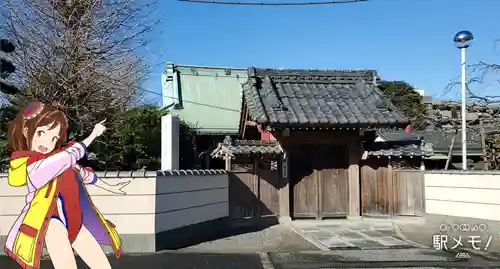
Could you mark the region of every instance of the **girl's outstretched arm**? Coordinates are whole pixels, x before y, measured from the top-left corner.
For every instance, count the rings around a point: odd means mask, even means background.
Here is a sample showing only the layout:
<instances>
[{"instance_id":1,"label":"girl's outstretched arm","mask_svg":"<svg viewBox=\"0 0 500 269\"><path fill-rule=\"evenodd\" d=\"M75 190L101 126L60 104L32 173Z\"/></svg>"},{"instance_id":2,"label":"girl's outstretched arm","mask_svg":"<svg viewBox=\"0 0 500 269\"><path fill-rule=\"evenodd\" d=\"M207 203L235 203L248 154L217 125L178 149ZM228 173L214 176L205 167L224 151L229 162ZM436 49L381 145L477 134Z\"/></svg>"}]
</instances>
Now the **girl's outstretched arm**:
<instances>
[{"instance_id":1,"label":"girl's outstretched arm","mask_svg":"<svg viewBox=\"0 0 500 269\"><path fill-rule=\"evenodd\" d=\"M83 167L77 164L76 164L72 166L77 169L79 172L83 183L89 185L93 185L100 188L112 193L117 194L125 195L126 194L122 189L130 183L130 181L119 182L119 183L113 185L108 183L103 180L99 179L95 173L91 168L87 167Z\"/></svg>"},{"instance_id":2,"label":"girl's outstretched arm","mask_svg":"<svg viewBox=\"0 0 500 269\"><path fill-rule=\"evenodd\" d=\"M67 148L60 152L46 158L36 161L27 166L28 179L31 184L37 189L41 188L54 178L59 175L67 169L76 164L78 160L84 156L86 152L86 146L81 143L72 143Z\"/></svg>"},{"instance_id":3,"label":"girl's outstretched arm","mask_svg":"<svg viewBox=\"0 0 500 269\"><path fill-rule=\"evenodd\" d=\"M85 184L95 184L97 181L97 177L95 173L91 168L87 167L83 167L77 164L76 163L73 167L77 169L79 171L81 178L82 182Z\"/></svg>"}]
</instances>

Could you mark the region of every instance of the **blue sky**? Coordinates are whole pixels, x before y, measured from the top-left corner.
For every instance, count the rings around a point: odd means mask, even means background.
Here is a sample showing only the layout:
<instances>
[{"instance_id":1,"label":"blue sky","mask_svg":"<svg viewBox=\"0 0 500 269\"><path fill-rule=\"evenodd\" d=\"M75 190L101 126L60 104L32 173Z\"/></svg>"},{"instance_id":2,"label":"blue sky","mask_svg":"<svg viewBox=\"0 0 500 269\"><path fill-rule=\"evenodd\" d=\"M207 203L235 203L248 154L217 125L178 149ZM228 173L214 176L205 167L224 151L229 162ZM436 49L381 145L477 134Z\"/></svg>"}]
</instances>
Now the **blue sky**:
<instances>
[{"instance_id":1,"label":"blue sky","mask_svg":"<svg viewBox=\"0 0 500 269\"><path fill-rule=\"evenodd\" d=\"M453 44L453 37L458 30L470 30L475 38L467 53L468 65L479 61L499 62L500 43L495 47L495 40L500 38L499 20L500 0L372 0L365 2L349 4L286 7L260 6L238 6L186 3L173 0L161 0L159 10L163 19L155 38L148 48L149 56L159 62L170 60L178 64L242 67L254 66L276 68L325 69L376 69L383 80L405 80L429 95L439 98L458 98L459 87L445 94L445 87L452 81L460 78L460 52ZM161 73L165 67L159 63L153 70L144 88L154 92L161 92ZM472 87L477 92L500 93L495 84Z\"/></svg>"}]
</instances>

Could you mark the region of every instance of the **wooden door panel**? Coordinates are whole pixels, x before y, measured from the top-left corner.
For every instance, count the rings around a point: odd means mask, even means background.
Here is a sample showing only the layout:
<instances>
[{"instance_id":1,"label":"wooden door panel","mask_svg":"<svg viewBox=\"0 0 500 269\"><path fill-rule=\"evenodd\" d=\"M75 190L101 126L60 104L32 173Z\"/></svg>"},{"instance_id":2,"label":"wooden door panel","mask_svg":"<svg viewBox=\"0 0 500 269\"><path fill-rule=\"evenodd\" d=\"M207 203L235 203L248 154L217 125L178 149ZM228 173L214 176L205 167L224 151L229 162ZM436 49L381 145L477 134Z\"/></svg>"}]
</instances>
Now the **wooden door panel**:
<instances>
[{"instance_id":1,"label":"wooden door panel","mask_svg":"<svg viewBox=\"0 0 500 269\"><path fill-rule=\"evenodd\" d=\"M292 150L291 158L290 160L293 191L292 196L293 201L292 206L293 217L307 217L305 218L313 217L317 217L319 208L318 201L318 181L316 172L313 168L314 164L314 148L309 144L305 144L301 145L296 145Z\"/></svg>"},{"instance_id":2,"label":"wooden door panel","mask_svg":"<svg viewBox=\"0 0 500 269\"><path fill-rule=\"evenodd\" d=\"M293 151L292 174L294 178L293 193L293 213L294 217L313 217L317 218L347 216L348 212L348 179L347 150L334 145L322 144L309 144L298 146L296 151Z\"/></svg>"},{"instance_id":3,"label":"wooden door panel","mask_svg":"<svg viewBox=\"0 0 500 269\"><path fill-rule=\"evenodd\" d=\"M261 202L260 216L277 216L279 213L279 195L278 191L280 184L281 179L279 172L275 170L271 170L270 167L266 166L258 169L258 196Z\"/></svg>"},{"instance_id":4,"label":"wooden door panel","mask_svg":"<svg viewBox=\"0 0 500 269\"><path fill-rule=\"evenodd\" d=\"M229 196L230 214L231 218L237 219L246 218L250 218L255 216L255 208L258 203L257 199L255 196L254 184L254 180L255 176L252 172L229 172Z\"/></svg>"},{"instance_id":5,"label":"wooden door panel","mask_svg":"<svg viewBox=\"0 0 500 269\"><path fill-rule=\"evenodd\" d=\"M394 208L394 215L413 216L421 216L425 215L425 195L424 191L425 187L423 171L417 170L393 170L392 175L394 193L393 191Z\"/></svg>"},{"instance_id":6,"label":"wooden door panel","mask_svg":"<svg viewBox=\"0 0 500 269\"><path fill-rule=\"evenodd\" d=\"M329 170L324 170L320 172L321 177L320 182L320 187L321 195L320 193L321 205L321 217L340 217L347 216L349 207L348 187L348 172L344 169L333 169Z\"/></svg>"},{"instance_id":7,"label":"wooden door panel","mask_svg":"<svg viewBox=\"0 0 500 269\"><path fill-rule=\"evenodd\" d=\"M294 217L317 217L318 213L318 183L317 176L316 172L312 171L312 173L304 177L297 183L295 185L293 189L294 190L293 197L293 213Z\"/></svg>"},{"instance_id":8,"label":"wooden door panel","mask_svg":"<svg viewBox=\"0 0 500 269\"><path fill-rule=\"evenodd\" d=\"M233 164L232 171L228 172L229 178L229 203L230 217L233 219L244 219L277 216L279 213L279 195L278 191L281 186L282 182L279 172L275 169L271 169L270 165L262 165L263 161L258 163Z\"/></svg>"},{"instance_id":9,"label":"wooden door panel","mask_svg":"<svg viewBox=\"0 0 500 269\"><path fill-rule=\"evenodd\" d=\"M361 163L360 171L361 191L361 212L363 216L372 216L376 217L381 216L388 216L392 214L394 208L392 179L389 174L389 171L387 167L387 160L382 160L370 159Z\"/></svg>"},{"instance_id":10,"label":"wooden door panel","mask_svg":"<svg viewBox=\"0 0 500 269\"><path fill-rule=\"evenodd\" d=\"M346 148L333 145L330 146L324 146L319 149L318 148L320 159L317 160L318 164L318 168L320 192L319 198L320 202L320 217L339 217L348 215L348 207L349 203L348 194L348 157Z\"/></svg>"}]
</instances>

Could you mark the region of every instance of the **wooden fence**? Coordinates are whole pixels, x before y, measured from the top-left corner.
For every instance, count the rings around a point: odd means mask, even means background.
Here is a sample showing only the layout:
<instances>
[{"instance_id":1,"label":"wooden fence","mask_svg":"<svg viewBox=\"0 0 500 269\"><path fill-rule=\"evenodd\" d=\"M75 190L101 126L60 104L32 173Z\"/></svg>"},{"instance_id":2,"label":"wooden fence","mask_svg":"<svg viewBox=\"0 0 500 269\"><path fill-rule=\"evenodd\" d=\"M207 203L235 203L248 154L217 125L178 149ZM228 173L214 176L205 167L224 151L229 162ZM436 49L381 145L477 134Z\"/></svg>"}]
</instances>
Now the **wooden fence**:
<instances>
[{"instance_id":1,"label":"wooden fence","mask_svg":"<svg viewBox=\"0 0 500 269\"><path fill-rule=\"evenodd\" d=\"M282 187L283 181L280 177L278 171L259 161L252 164L243 165L241 164L233 164L230 172L228 172L229 178L229 208L231 220L253 219L265 217L270 217L277 220L279 209L279 199L278 190Z\"/></svg>"},{"instance_id":2,"label":"wooden fence","mask_svg":"<svg viewBox=\"0 0 500 269\"><path fill-rule=\"evenodd\" d=\"M392 170L388 167L381 166L375 167L367 165L361 167L361 182L362 216L423 216L425 212L424 179L424 172L420 170Z\"/></svg>"},{"instance_id":3,"label":"wooden fence","mask_svg":"<svg viewBox=\"0 0 500 269\"><path fill-rule=\"evenodd\" d=\"M423 216L425 213L425 192L424 171L416 170L394 170L392 173L395 207L395 215L408 216Z\"/></svg>"}]
</instances>

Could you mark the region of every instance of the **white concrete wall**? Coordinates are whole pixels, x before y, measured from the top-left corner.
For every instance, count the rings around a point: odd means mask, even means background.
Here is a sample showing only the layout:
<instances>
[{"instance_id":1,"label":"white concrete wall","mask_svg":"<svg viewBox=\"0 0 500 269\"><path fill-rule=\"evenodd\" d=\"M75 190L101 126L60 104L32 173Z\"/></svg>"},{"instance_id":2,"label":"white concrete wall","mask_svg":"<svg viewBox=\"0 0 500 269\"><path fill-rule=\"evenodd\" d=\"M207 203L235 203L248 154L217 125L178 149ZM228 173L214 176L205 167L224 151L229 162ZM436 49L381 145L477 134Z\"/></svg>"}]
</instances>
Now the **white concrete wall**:
<instances>
[{"instance_id":1,"label":"white concrete wall","mask_svg":"<svg viewBox=\"0 0 500 269\"><path fill-rule=\"evenodd\" d=\"M492 171L425 171L425 178L426 214L433 214L446 215L473 218L500 221L500 173Z\"/></svg>"},{"instance_id":2,"label":"white concrete wall","mask_svg":"<svg viewBox=\"0 0 500 269\"><path fill-rule=\"evenodd\" d=\"M112 222L117 226L118 230L121 234L147 234L154 233L155 229L155 212L156 172L98 172L98 176L103 180L109 183L116 183L124 181L131 181L131 183L123 189L128 195L121 195L113 194L94 186L87 185L88 189L93 201L102 213ZM26 187L10 187L8 183L6 174L0 173L0 235L6 235L20 212L25 205L25 197L27 193Z\"/></svg>"},{"instance_id":3,"label":"white concrete wall","mask_svg":"<svg viewBox=\"0 0 500 269\"><path fill-rule=\"evenodd\" d=\"M221 170L212 170L212 172L196 170L188 171L166 171L161 173L157 178L156 193L156 224L155 229L156 233L217 219L229 216L229 186L228 177L225 171Z\"/></svg>"},{"instance_id":4,"label":"white concrete wall","mask_svg":"<svg viewBox=\"0 0 500 269\"><path fill-rule=\"evenodd\" d=\"M130 184L122 189L128 194L122 195L113 194L94 186L87 185L92 199L103 215L117 226L117 230L123 238L138 238L142 235L151 235L186 226L229 216L228 189L228 176L224 170L204 170L182 171L175 170L160 172L149 171L145 172L116 172L110 171L98 173L99 178L111 184L131 180ZM8 185L6 173L0 173L0 239L2 246L11 226L25 205L25 197L28 190L24 187L12 187ZM133 241L126 244L133 245Z\"/></svg>"}]
</instances>

